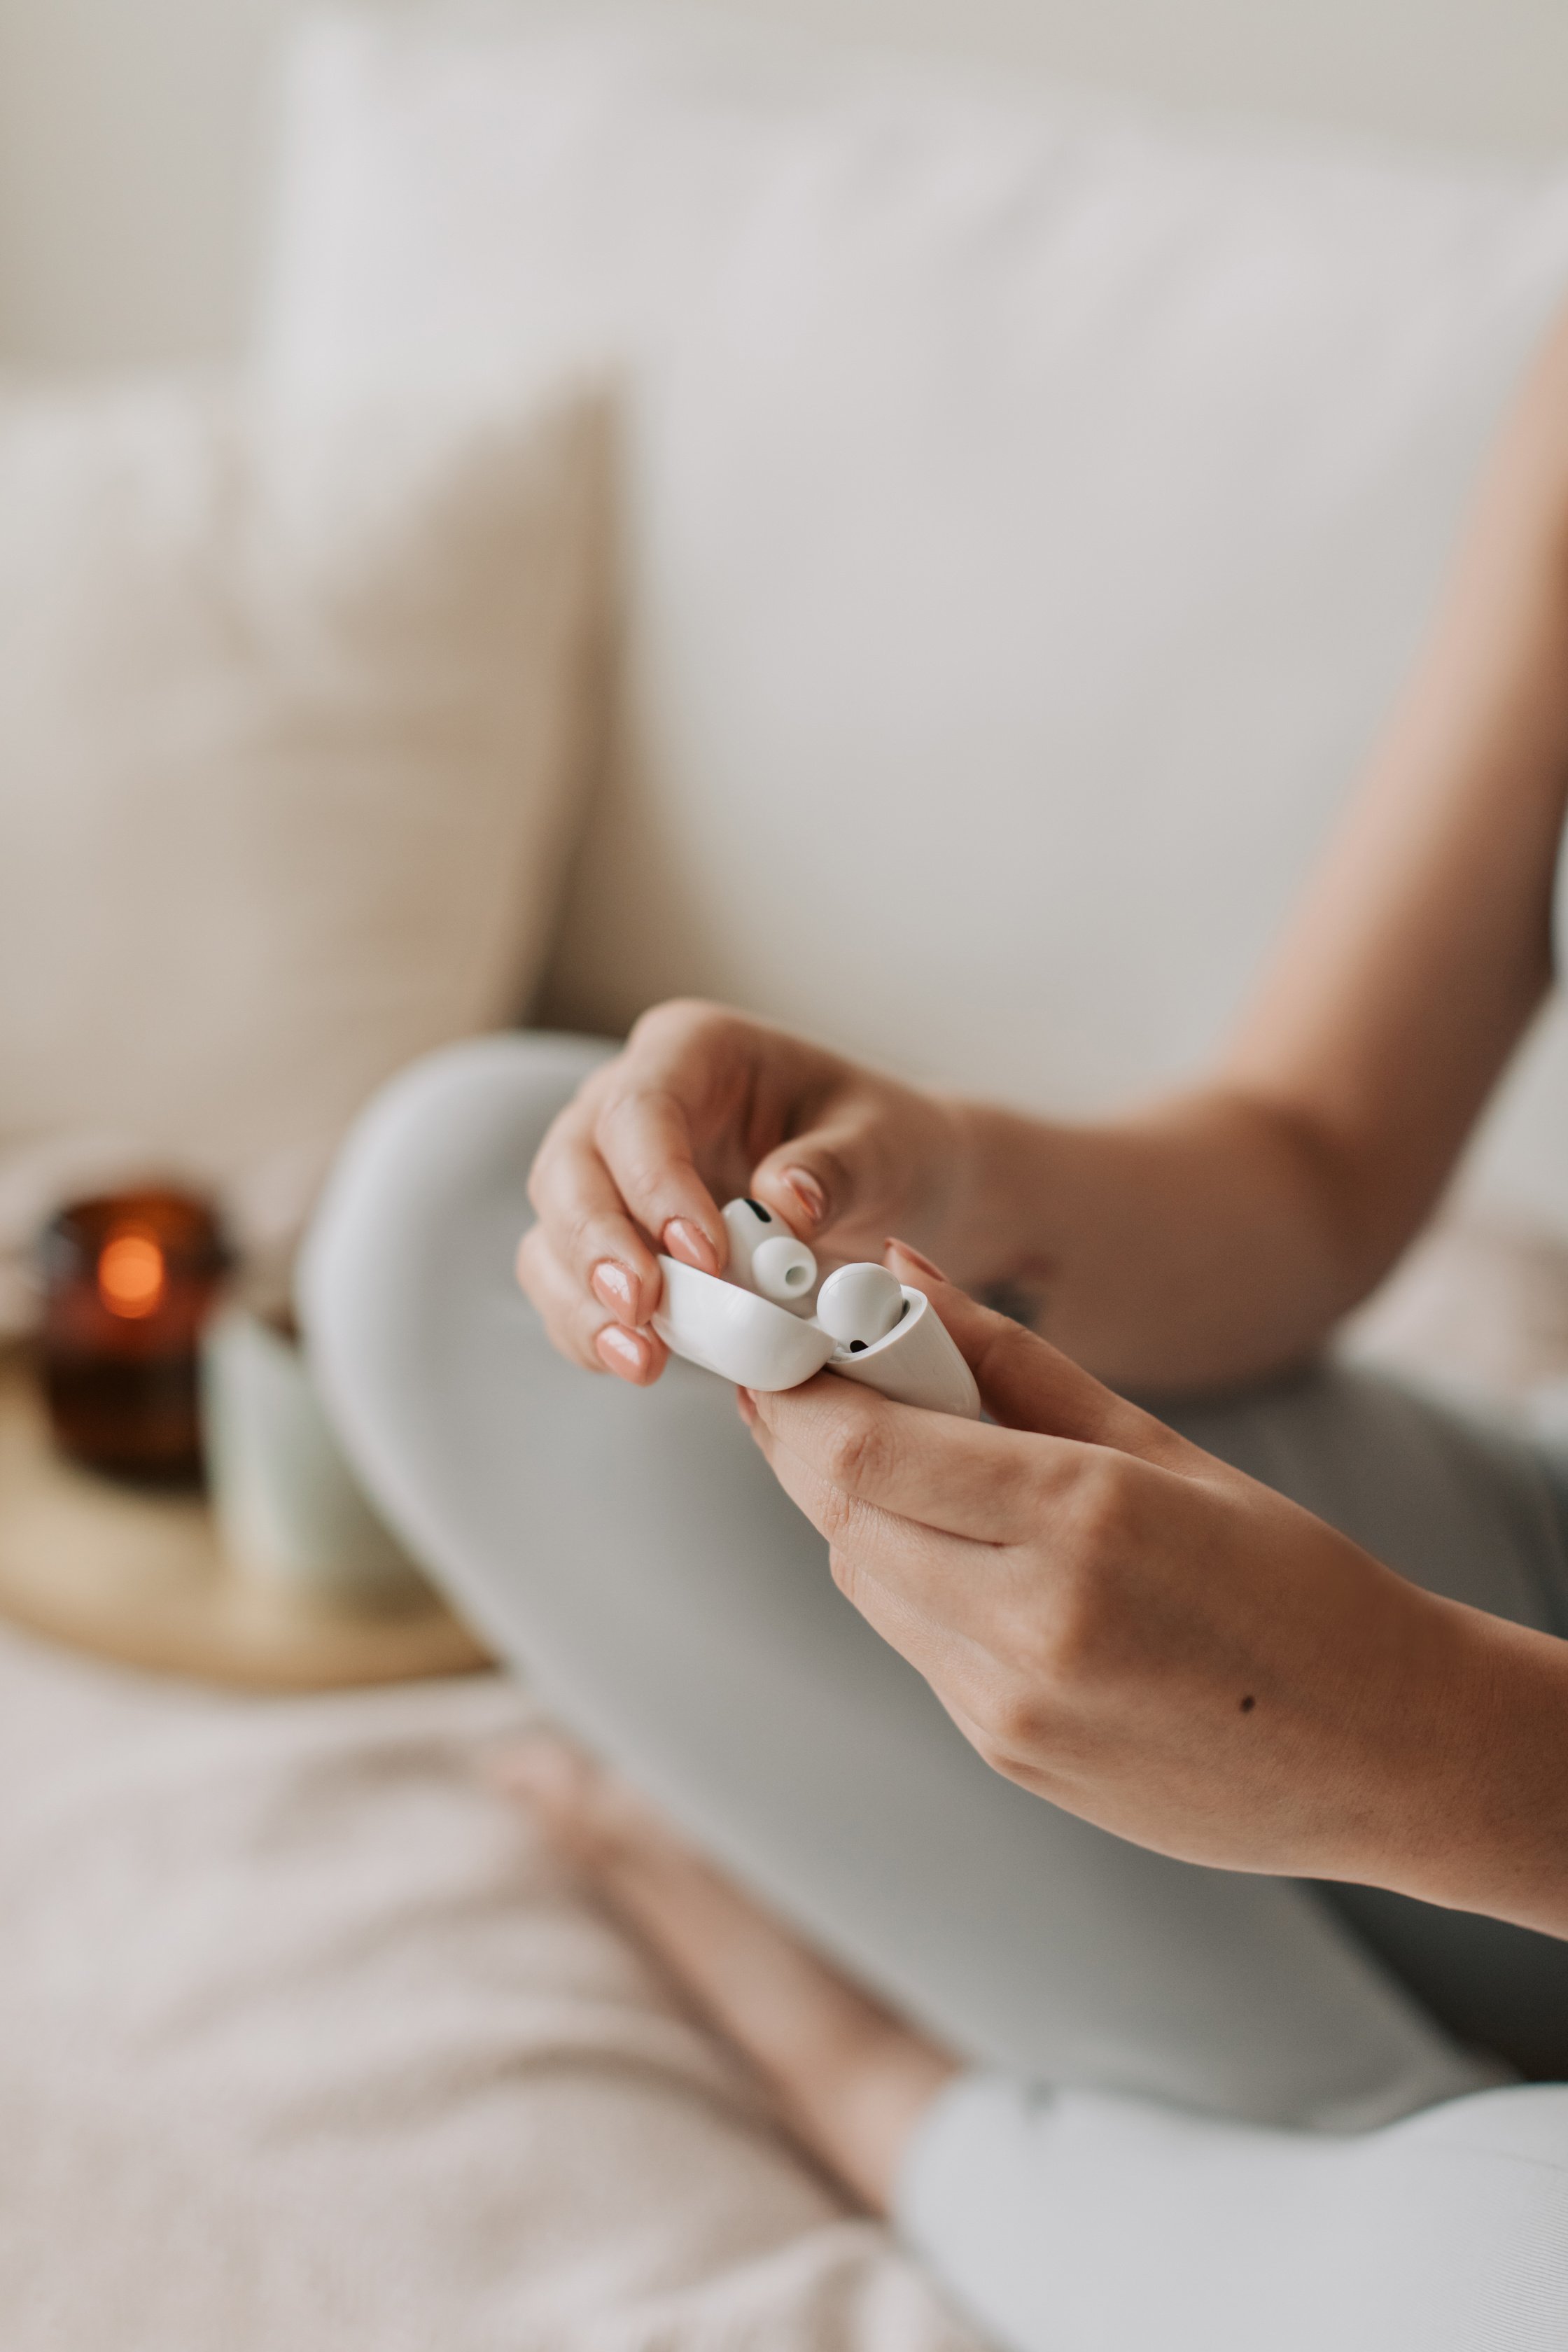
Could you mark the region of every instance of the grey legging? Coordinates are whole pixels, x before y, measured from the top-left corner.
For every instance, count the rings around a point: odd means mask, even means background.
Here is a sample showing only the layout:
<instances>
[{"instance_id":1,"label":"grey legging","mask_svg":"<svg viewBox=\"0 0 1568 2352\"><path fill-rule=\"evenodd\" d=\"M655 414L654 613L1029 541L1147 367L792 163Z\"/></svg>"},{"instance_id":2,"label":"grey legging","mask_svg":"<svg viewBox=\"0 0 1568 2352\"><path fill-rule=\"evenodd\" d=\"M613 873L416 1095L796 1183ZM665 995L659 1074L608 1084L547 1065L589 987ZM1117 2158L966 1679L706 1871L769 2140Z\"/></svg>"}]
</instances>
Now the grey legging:
<instances>
[{"instance_id":1,"label":"grey legging","mask_svg":"<svg viewBox=\"0 0 1568 2352\"><path fill-rule=\"evenodd\" d=\"M546 1124L604 1049L576 1039L513 1036L479 1041L417 1066L374 1105L340 1164L306 1256L301 1298L320 1373L351 1449L386 1508L476 1621L568 1721L649 1790L698 1841L829 1953L974 2062L917 2136L901 2186L900 2221L959 2297L1024 2352L1470 2352L1568 2345L1568 2090L1525 2086L1464 2037L1568 2074L1568 1948L1413 1906L1171 1863L1089 1828L990 1774L920 1680L836 1593L818 1538L773 1484L717 1381L678 1364L649 1394L578 1372L556 1359L510 1278L531 1159ZM1540 1461L1384 1383L1337 1372L1181 1417L1194 1438L1295 1495L1433 1588L1553 1632L1568 1590L1561 1527Z\"/></svg>"}]
</instances>

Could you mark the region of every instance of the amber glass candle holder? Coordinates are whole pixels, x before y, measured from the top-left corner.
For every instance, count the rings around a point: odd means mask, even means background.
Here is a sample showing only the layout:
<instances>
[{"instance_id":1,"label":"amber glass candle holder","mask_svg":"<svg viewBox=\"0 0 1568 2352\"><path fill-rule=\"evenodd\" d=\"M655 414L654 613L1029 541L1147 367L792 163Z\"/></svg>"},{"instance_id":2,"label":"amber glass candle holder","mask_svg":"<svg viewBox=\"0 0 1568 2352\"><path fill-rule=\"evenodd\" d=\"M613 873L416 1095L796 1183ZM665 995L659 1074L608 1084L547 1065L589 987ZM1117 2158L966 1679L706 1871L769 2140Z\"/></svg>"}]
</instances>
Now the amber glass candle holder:
<instances>
[{"instance_id":1,"label":"amber glass candle holder","mask_svg":"<svg viewBox=\"0 0 1568 2352\"><path fill-rule=\"evenodd\" d=\"M232 1265L232 1254L215 1210L199 1199L172 1190L150 1190L75 1202L58 1214L42 1237L40 1254L45 1299L41 1346L44 1383L55 1440L68 1455L110 1475L163 1484L195 1484L202 1470L197 1363L198 1341Z\"/></svg>"}]
</instances>

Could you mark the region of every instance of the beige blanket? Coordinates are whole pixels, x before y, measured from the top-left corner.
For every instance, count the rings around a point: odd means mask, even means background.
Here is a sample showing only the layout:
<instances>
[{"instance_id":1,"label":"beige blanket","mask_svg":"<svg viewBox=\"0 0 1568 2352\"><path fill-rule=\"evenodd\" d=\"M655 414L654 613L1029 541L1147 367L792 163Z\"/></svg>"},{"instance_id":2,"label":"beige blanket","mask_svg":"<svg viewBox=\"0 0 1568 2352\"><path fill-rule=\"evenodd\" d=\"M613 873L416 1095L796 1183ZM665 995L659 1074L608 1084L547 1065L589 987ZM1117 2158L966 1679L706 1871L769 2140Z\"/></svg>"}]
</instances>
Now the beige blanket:
<instances>
[{"instance_id":1,"label":"beige blanket","mask_svg":"<svg viewBox=\"0 0 1568 2352\"><path fill-rule=\"evenodd\" d=\"M517 1693L493 1679L300 1702L234 1699L102 1670L4 1633L0 1662L0 2344L16 2352L955 2352L972 2341L881 2229L851 2215L793 2148L740 2065L692 2023L639 1954L548 1869L521 1825L476 1773L475 1758L525 1715Z\"/></svg>"}]
</instances>

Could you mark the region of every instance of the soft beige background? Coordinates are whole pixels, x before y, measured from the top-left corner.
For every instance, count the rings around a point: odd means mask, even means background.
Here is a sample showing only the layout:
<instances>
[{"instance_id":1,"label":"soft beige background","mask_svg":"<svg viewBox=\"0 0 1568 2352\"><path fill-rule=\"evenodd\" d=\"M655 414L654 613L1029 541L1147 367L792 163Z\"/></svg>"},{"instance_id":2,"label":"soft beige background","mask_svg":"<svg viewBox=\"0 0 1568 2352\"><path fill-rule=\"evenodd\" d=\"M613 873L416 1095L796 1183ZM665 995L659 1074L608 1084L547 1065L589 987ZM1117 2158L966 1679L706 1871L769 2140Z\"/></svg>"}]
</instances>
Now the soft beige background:
<instances>
[{"instance_id":1,"label":"soft beige background","mask_svg":"<svg viewBox=\"0 0 1568 2352\"><path fill-rule=\"evenodd\" d=\"M233 351L250 313L279 54L286 33L310 0L0 0L0 362L110 364ZM733 0L710 2L729 20L906 46L1129 90L1159 100L1399 143L1525 157L1568 153L1568 7L1560 0ZM1568 1232L1568 1017L1549 1019L1490 1128L1478 1187L1491 1207ZM583 13L599 0L490 0L498 14ZM674 0L625 0L632 15L667 12ZM365 0L370 8L400 9L406 0Z\"/></svg>"},{"instance_id":2,"label":"soft beige background","mask_svg":"<svg viewBox=\"0 0 1568 2352\"><path fill-rule=\"evenodd\" d=\"M269 79L280 37L305 0L0 0L0 356L67 363L206 353L230 347L240 333L266 147ZM1568 8L1557 0L721 0L728 17L965 54L1182 101L1398 137L1428 145L1537 153L1568 144Z\"/></svg>"}]
</instances>

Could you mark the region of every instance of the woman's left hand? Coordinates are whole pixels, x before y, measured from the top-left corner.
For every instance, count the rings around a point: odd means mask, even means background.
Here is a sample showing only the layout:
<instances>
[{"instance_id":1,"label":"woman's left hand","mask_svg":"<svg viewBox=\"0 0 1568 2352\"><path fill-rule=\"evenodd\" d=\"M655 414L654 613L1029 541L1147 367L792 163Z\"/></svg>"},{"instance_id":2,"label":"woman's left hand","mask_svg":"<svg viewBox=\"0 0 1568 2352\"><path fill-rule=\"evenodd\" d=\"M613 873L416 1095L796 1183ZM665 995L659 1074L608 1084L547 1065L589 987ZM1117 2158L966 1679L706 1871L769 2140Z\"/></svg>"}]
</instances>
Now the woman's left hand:
<instances>
[{"instance_id":1,"label":"woman's left hand","mask_svg":"<svg viewBox=\"0 0 1568 2352\"><path fill-rule=\"evenodd\" d=\"M1049 1801L1129 1839L1175 1856L1233 1869L1364 1880L1446 1901L1568 1930L1559 1764L1544 1825L1531 1761L1568 1753L1568 1696L1558 1643L1424 1592L1299 1507L1201 1451L1104 1388L1041 1339L972 1302L913 1254L892 1248L892 1269L926 1290L974 1371L994 1427L919 1412L826 1374L793 1392L742 1396L742 1410L779 1480L829 1542L835 1580L868 1622L924 1675L971 1743L994 1768ZM1559 1890L1524 1885L1520 1843L1545 1846L1542 1867ZM1519 1710L1540 1716L1539 1737L1519 1747Z\"/></svg>"}]
</instances>

